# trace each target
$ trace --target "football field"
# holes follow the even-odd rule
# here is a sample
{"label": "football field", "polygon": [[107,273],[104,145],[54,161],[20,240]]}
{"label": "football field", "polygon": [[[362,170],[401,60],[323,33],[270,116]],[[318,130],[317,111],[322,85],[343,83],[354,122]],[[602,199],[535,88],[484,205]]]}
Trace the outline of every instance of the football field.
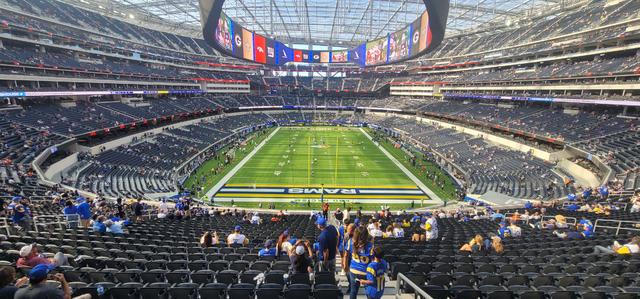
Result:
{"label": "football field", "polygon": [[261,147],[240,166],[221,186],[215,193],[215,199],[253,200],[272,199],[298,199],[375,200],[396,199],[413,200],[428,199],[427,195],[391,160],[379,148],[361,129],[340,127],[282,127]]}

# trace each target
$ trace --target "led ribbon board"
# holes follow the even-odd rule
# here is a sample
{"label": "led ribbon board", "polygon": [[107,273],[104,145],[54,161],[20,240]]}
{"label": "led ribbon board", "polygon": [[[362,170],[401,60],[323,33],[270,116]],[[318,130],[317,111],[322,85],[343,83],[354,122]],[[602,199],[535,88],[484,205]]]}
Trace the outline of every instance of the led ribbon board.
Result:
{"label": "led ribbon board", "polygon": [[224,0],[199,0],[204,39],[210,45],[222,53],[238,58],[261,64],[274,65],[282,65],[289,62],[324,63],[345,63],[350,62],[363,67],[383,65],[400,62],[423,55],[437,47],[443,40],[449,8],[449,0],[424,0],[426,10],[417,19],[400,30],[388,34],[378,39],[367,41],[349,50],[329,51],[316,51],[292,49],[281,42],[249,30],[226,15],[222,10]]}

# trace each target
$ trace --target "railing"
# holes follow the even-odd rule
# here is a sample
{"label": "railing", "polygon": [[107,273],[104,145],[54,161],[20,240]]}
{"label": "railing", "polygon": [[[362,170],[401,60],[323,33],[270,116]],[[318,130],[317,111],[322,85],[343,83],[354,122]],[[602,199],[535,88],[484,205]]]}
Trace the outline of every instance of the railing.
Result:
{"label": "railing", "polygon": [[[577,223],[578,222],[576,218],[574,217],[565,217],[567,225],[568,224],[573,225],[575,226]],[[552,219],[555,219],[555,216],[551,216],[549,215],[547,216],[543,216],[540,218],[540,222],[541,221]],[[529,224],[531,220],[530,218],[526,220],[520,219],[519,221],[523,223],[528,224]],[[507,218],[507,219],[514,215],[516,213],[505,213],[505,218]],[[523,214],[520,214],[521,218]]]}
{"label": "railing", "polygon": [[416,284],[407,277],[401,273],[397,273],[396,288],[395,286],[396,290],[395,298],[401,298],[402,296],[401,286],[404,284],[410,286],[413,290],[414,298],[434,299],[432,297],[423,290],[422,291],[421,287]]}
{"label": "railing", "polygon": [[36,232],[39,232],[39,226],[43,226],[58,225],[62,229],[74,221],[68,221],[67,216],[63,215],[40,215],[33,217],[33,225]]}
{"label": "railing", "polygon": [[[620,209],[621,210],[626,211],[627,207],[628,207],[628,203],[624,202],[596,202],[593,204],[610,205],[618,206]],[[577,201],[564,201],[562,204],[562,208],[564,209],[568,206],[573,203],[580,204],[584,204],[589,202]]]}
{"label": "railing", "polygon": [[[575,226],[577,223],[578,222],[576,218],[572,217],[565,217],[566,221],[567,224]],[[555,216],[543,216],[542,218],[543,222],[545,220],[555,219]]]}
{"label": "railing", "polygon": [[[616,229],[615,236],[619,235],[620,231],[625,231],[640,232],[640,221],[617,220],[611,219],[597,219],[594,225],[594,233],[599,228],[612,229]],[[613,223],[613,225],[606,225],[606,223]],[[623,224],[629,224],[629,226],[623,226]]]}
{"label": "railing", "polygon": [[0,223],[1,224],[0,229],[4,229],[6,233],[6,236],[9,237],[10,235],[10,228],[12,227],[7,220],[8,219],[3,217],[1,218],[0,218],[2,221]]}

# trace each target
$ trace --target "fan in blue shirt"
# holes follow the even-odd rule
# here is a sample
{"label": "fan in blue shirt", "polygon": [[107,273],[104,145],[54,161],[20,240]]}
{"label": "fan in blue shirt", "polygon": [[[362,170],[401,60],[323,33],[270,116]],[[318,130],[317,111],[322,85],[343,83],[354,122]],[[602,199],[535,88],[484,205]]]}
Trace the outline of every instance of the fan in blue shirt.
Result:
{"label": "fan in blue shirt", "polygon": [[381,299],[384,293],[385,283],[385,273],[388,268],[388,264],[383,258],[383,250],[379,247],[373,248],[373,261],[368,264],[366,271],[366,279],[359,282],[365,286],[365,294],[368,299]]}
{"label": "fan in blue shirt", "polygon": [[89,203],[87,203],[86,199],[82,197],[79,197],[75,200],[79,203],[76,208],[77,208],[77,213],[80,215],[81,219],[90,219],[91,217],[91,207]]}
{"label": "fan in blue shirt", "polygon": [[106,233],[106,225],[103,223],[105,219],[104,216],[99,216],[95,221],[93,225],[93,231],[99,233]]}
{"label": "fan in blue shirt", "polygon": [[273,248],[273,244],[272,240],[267,240],[266,242],[265,240],[264,248],[263,248],[258,252],[258,256],[276,256],[276,250],[277,249]]}
{"label": "fan in blue shirt", "polygon": [[501,222],[500,224],[500,228],[498,230],[498,234],[500,237],[502,239],[511,237],[512,231],[507,227],[505,222]]}

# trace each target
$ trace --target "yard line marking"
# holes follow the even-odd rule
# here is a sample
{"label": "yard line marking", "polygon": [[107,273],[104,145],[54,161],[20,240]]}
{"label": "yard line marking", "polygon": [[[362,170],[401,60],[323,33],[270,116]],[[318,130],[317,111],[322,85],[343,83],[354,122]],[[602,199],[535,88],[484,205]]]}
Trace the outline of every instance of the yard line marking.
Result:
{"label": "yard line marking", "polygon": [[425,194],[420,190],[374,190],[360,189],[359,192],[361,194]]}
{"label": "yard line marking", "polygon": [[[341,185],[325,185],[325,188],[371,188],[394,189],[419,189],[417,186],[399,185]],[[235,183],[233,184],[226,184],[225,187],[253,187],[254,185],[257,187],[300,187],[319,188],[322,184],[313,184],[309,185],[305,184],[263,184]]]}
{"label": "yard line marking", "polygon": [[259,144],[241,161],[230,171],[209,190],[206,194],[207,199],[211,198],[214,195],[224,186],[226,182],[230,180],[254,155],[281,129],[278,126],[272,133]]}
{"label": "yard line marking", "polygon": [[[405,175],[411,179],[419,188],[433,200],[437,201],[439,205],[444,203],[441,198],[431,190],[411,172],[385,149],[379,145],[376,147],[383,153],[401,170],[405,173]],[[360,128],[360,130],[373,144],[373,139],[364,129]]]}
{"label": "yard line marking", "polygon": [[221,192],[236,192],[257,193],[267,193],[271,192],[276,193],[284,193],[286,190],[283,188],[258,188],[254,189],[240,188],[227,188],[225,187],[218,191]]}

